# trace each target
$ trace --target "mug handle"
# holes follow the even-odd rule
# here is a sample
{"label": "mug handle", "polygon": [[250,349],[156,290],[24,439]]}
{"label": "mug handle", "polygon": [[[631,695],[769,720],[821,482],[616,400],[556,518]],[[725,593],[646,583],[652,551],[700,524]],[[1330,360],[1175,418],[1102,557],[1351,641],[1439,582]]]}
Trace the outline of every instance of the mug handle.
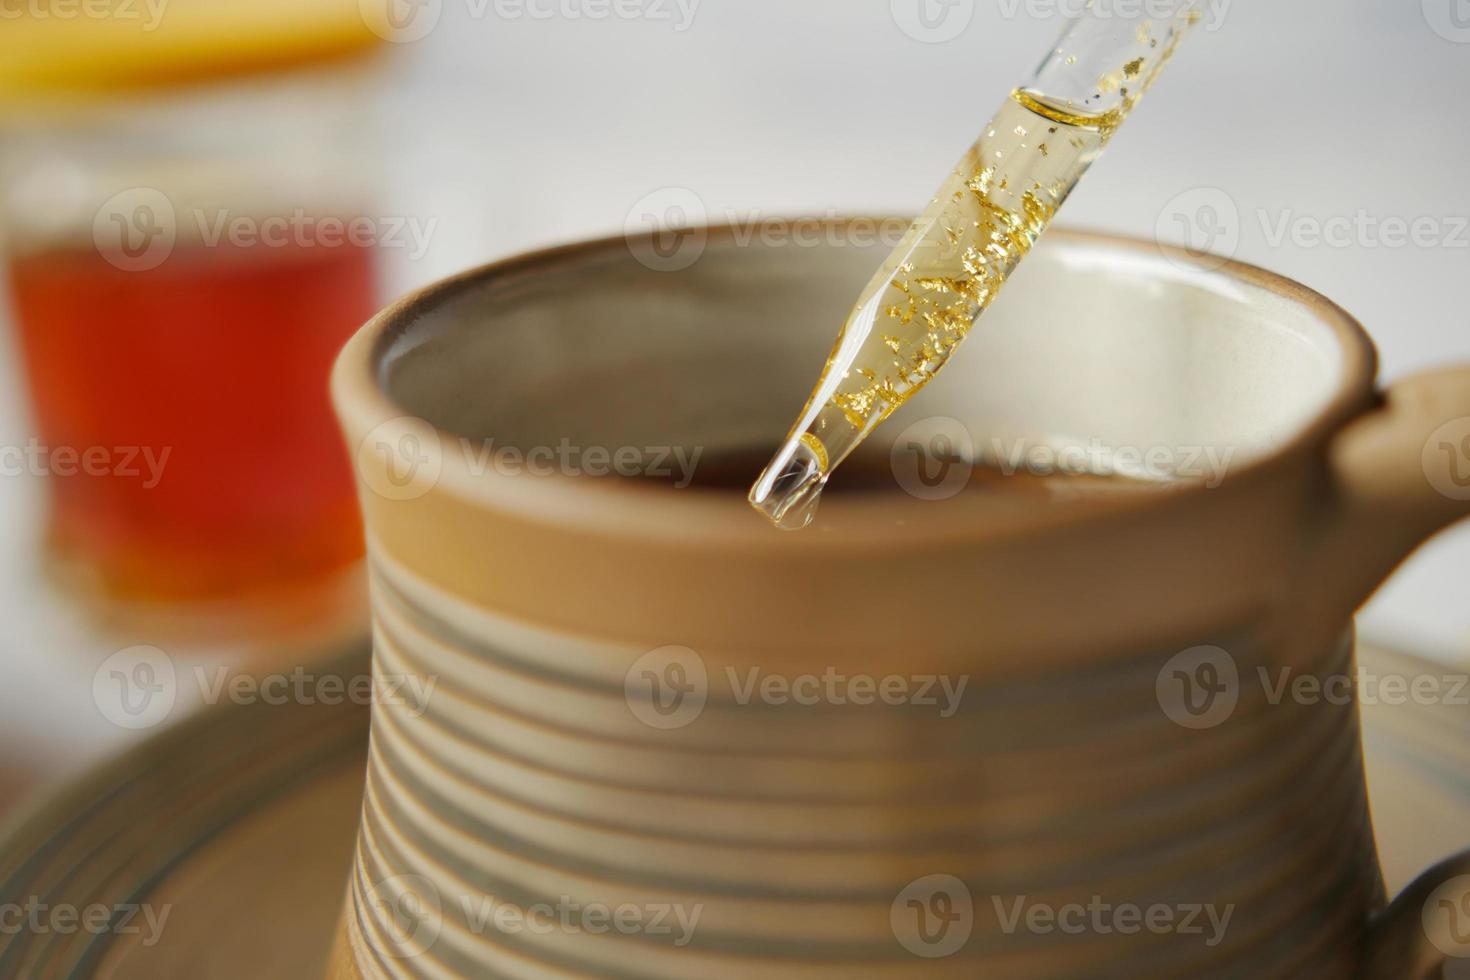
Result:
{"label": "mug handle", "polygon": [[1414,550],[1439,531],[1470,515],[1470,364],[1414,376],[1390,387],[1379,406],[1349,423],[1333,440],[1329,453],[1336,517],[1317,549],[1318,584],[1327,586],[1318,593],[1335,597],[1336,608],[1326,610],[1328,630],[1336,630]]}
{"label": "mug handle", "polygon": [[1466,957],[1470,954],[1470,876],[1470,851],[1443,862],[1423,874],[1411,884],[1371,923],[1365,965],[1359,980],[1439,980],[1441,967],[1450,960],[1452,950]]}
{"label": "mug handle", "polygon": [[[1432,535],[1470,514],[1470,365],[1418,375],[1390,387],[1381,405],[1348,425],[1331,444],[1330,461],[1338,520],[1330,522],[1333,529],[1315,565],[1337,608],[1323,610],[1323,624],[1349,617],[1402,561]],[[1363,980],[1430,980],[1450,958],[1448,950],[1470,951],[1470,868],[1470,851],[1437,864],[1406,888],[1371,924]],[[1451,903],[1448,909],[1428,908],[1429,901]]]}

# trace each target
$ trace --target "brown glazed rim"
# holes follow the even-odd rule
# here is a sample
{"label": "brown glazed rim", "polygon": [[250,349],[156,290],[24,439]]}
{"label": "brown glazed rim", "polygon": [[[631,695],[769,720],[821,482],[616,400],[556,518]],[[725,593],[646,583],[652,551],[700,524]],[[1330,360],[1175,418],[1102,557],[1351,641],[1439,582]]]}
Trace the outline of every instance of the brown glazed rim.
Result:
{"label": "brown glazed rim", "polygon": [[[1162,496],[1125,494],[1072,506],[1037,505],[1022,513],[1007,510],[1002,521],[986,495],[962,494],[940,506],[894,494],[861,494],[823,502],[815,527],[796,534],[777,532],[745,503],[743,492],[675,489],[631,480],[597,480],[565,475],[519,477],[454,469],[455,454],[445,452],[440,487],[467,501],[543,523],[580,528],[608,538],[650,538],[763,549],[801,537],[804,547],[903,542],[905,546],[1006,537],[1047,528],[1079,526],[1137,510],[1199,507],[1208,495],[1262,488],[1281,472],[1324,450],[1345,423],[1376,405],[1377,350],[1361,324],[1339,305],[1300,283],[1252,265],[1189,252],[1147,240],[1088,230],[1054,229],[1046,237],[1161,257],[1204,275],[1258,287],[1306,309],[1335,336],[1343,360],[1336,388],[1312,419],[1275,450],[1234,469],[1217,487],[1189,484]],[[386,361],[394,346],[413,332],[416,323],[444,303],[473,289],[530,275],[567,263],[618,253],[631,259],[631,245],[651,240],[652,232],[633,236],[620,235],[537,249],[473,268],[406,294],[373,317],[344,347],[331,377],[334,398],[348,430],[354,460],[361,434],[392,418],[417,418],[386,394]],[[702,228],[712,242],[731,237],[736,226],[723,223]],[[855,216],[821,221],[828,228],[881,219]],[[458,440],[459,435],[435,428],[441,440]]]}

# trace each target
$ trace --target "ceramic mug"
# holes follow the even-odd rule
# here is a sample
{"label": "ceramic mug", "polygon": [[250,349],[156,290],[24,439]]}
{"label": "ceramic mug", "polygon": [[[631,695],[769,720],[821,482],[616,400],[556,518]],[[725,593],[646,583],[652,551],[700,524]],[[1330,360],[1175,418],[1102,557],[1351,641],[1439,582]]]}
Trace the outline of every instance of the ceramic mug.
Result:
{"label": "ceramic mug", "polygon": [[[776,446],[799,407],[850,302],[890,244],[859,219],[827,223],[809,248],[711,227],[677,240],[616,239],[539,252],[473,271],[416,293],[377,316],[342,352],[332,385],[357,468],[370,548],[379,690],[432,690],[431,698],[379,698],[357,856],[333,968],[335,976],[1228,978],[1423,977],[1470,951],[1470,863],[1446,862],[1387,908],[1368,812],[1353,684],[1352,613],[1411,549],[1470,510],[1470,368],[1415,378],[1380,394],[1373,345],[1346,312],[1301,286],[1256,269],[1106,236],[1051,232],[944,375],[884,426],[894,478],[888,491],[833,495],[808,531],[778,533],[747,507],[742,487],[684,486],[677,469],[737,450]],[[1071,460],[1157,482],[1059,493],[961,489],[972,463],[1058,471]]]}

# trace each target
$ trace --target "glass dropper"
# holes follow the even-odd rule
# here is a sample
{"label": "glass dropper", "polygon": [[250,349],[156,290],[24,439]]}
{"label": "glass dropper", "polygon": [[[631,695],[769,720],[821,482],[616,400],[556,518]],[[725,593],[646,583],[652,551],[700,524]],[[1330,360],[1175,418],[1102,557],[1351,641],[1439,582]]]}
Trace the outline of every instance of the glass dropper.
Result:
{"label": "glass dropper", "polygon": [[1201,0],[1144,5],[1150,15],[1123,16],[1110,4],[1093,3],[1072,19],[1031,80],[1015,91],[859,297],[840,334],[819,380],[789,436],[750,491],[750,502],[780,528],[799,529],[812,521],[822,491],[833,472],[876,428],[938,373],[1050,222],[1059,207],[1169,61],[1182,37],[1200,18]]}

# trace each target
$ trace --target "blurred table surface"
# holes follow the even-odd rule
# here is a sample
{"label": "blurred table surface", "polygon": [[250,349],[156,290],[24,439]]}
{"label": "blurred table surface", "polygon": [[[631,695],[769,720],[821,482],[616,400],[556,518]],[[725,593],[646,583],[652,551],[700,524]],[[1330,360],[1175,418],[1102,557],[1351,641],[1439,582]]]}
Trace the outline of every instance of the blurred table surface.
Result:
{"label": "blurred table surface", "polygon": [[[661,188],[693,189],[711,219],[912,211],[921,206],[1009,89],[1026,77],[1059,28],[1056,2],[1033,0],[954,4],[971,21],[955,41],[925,44],[902,33],[891,11],[918,0],[693,0],[632,8],[675,12],[673,17],[500,16],[495,10],[580,10],[551,4],[511,6],[442,0],[440,23],[426,39],[394,46],[381,101],[389,185],[382,217],[417,218],[432,231],[424,253],[391,252],[394,293],[523,247],[621,231],[635,203]],[[1064,224],[1176,239],[1177,214],[1197,200],[1228,201],[1216,246],[1322,290],[1360,318],[1381,345],[1385,378],[1452,361],[1470,362],[1470,229],[1470,129],[1464,125],[1464,94],[1470,87],[1470,33],[1444,30],[1452,0],[1370,0],[1346,6],[1322,0],[1257,5],[1215,0],[1222,17],[1198,34],[1063,211]],[[37,577],[35,551],[41,488],[33,478],[4,477],[0,482],[0,652],[8,668],[0,688],[0,813],[33,790],[117,749],[132,737],[100,718],[91,698],[92,677],[101,659],[120,647],[149,640],[95,631]],[[1433,542],[1394,578],[1361,618],[1364,636],[1379,644],[1453,662],[1470,658],[1470,526]],[[1433,219],[1441,233],[1434,246],[1396,245],[1359,230],[1342,244],[1314,244],[1295,230],[1359,219]],[[24,445],[31,432],[12,353],[0,346],[0,445]],[[227,661],[239,651],[201,653]],[[1218,219],[1195,209],[1186,220]]]}

